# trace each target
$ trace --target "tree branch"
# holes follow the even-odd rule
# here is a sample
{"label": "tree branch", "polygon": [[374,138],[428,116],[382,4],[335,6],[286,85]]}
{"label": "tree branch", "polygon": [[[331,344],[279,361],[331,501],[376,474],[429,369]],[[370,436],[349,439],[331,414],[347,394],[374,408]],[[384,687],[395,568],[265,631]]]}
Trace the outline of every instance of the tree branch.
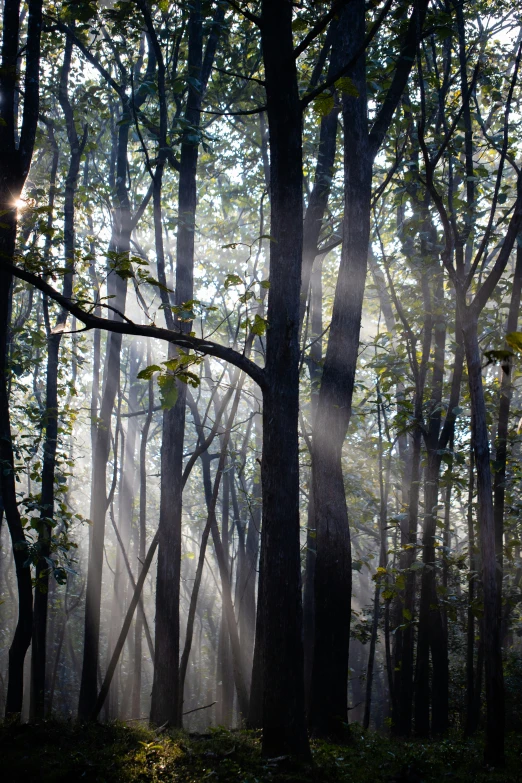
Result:
{"label": "tree branch", "polygon": [[84,310],[79,304],[64,296],[37,275],[26,270],[4,261],[2,266],[17,277],[32,285],[55,301],[84,324],[87,329],[100,329],[111,332],[160,339],[187,349],[227,361],[242,370],[264,390],[266,383],[264,370],[244,355],[235,350],[217,343],[183,333],[173,331],[153,325],[142,325],[127,321],[123,322],[100,317]]}
{"label": "tree branch", "polygon": [[346,64],[334,74],[328,78],[316,88],[312,90],[301,99],[301,106],[303,110],[320,94],[333,85],[352,68],[359,58],[365,51],[377,33],[393,3],[393,0],[387,0],[379,16],[359,48]]}
{"label": "tree branch", "polygon": [[296,59],[313,41],[318,36],[321,34],[328,24],[350,0],[334,0],[331,9],[321,18],[320,18],[294,50],[294,55]]}

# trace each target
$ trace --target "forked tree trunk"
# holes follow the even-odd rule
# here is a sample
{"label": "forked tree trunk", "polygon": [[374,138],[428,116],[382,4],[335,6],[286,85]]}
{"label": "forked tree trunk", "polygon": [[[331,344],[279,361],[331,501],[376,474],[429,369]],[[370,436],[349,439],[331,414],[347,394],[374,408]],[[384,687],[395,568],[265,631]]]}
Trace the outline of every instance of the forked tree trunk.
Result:
{"label": "forked tree trunk", "polygon": [[[368,254],[372,165],[368,141],[365,59],[362,54],[349,74],[358,92],[358,97],[343,95],[345,205],[341,262],[320,389],[313,436],[312,464],[316,538],[315,589],[315,637],[311,692],[310,725],[316,735],[342,739],[346,734],[348,719],[348,663],[352,584],[350,536],[342,464],[342,448],[350,419]],[[343,51],[348,58],[357,49],[365,34],[365,3],[361,0],[354,0],[344,10],[339,23]]]}

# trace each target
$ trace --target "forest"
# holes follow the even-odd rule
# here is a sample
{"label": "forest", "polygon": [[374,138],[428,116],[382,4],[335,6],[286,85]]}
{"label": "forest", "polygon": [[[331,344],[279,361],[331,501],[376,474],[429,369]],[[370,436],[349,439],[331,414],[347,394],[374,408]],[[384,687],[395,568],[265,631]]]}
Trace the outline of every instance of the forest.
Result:
{"label": "forest", "polygon": [[294,781],[420,783],[436,780],[522,782],[522,61],[522,6],[504,0],[2,0],[0,98],[0,747],[6,783],[33,781]]}

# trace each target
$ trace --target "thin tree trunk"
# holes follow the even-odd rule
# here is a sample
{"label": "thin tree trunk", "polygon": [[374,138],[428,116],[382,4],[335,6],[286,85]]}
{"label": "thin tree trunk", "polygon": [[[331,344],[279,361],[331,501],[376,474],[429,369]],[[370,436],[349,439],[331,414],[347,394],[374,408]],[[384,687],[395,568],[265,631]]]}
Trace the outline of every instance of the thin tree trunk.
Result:
{"label": "thin tree trunk", "polygon": [[[221,616],[221,626],[218,653],[218,677],[221,683],[218,701],[218,712],[221,724],[230,728],[232,724],[232,716],[234,696],[233,683],[233,670],[230,655],[230,645],[227,630],[225,609],[223,604]],[[229,525],[229,508],[230,496],[229,483],[230,475],[225,464],[224,474],[222,481],[222,511],[221,538],[228,571],[230,574],[229,541],[228,531]]]}
{"label": "thin tree trunk", "polygon": [[[148,387],[148,405],[146,417],[141,434],[139,465],[140,487],[138,540],[138,552],[139,572],[143,567],[145,558],[146,540],[147,502],[147,444],[154,407],[154,382],[151,376]],[[137,615],[135,626],[134,647],[134,665],[133,672],[131,710],[133,716],[141,717],[142,665],[142,638],[143,624],[141,614]],[[147,355],[147,365],[151,364],[151,357],[150,346],[148,346]]]}
{"label": "thin tree trunk", "polygon": [[[305,673],[305,694],[308,714],[310,709],[312,672],[315,631],[315,606],[314,593],[316,545],[315,512],[313,490],[313,477],[311,473],[309,485],[309,494],[306,554],[303,596],[304,665]],[[323,319],[322,315],[323,301],[322,270],[324,257],[318,255],[312,270],[310,284],[310,336],[313,343],[310,350],[309,366],[311,394],[311,426],[313,431],[322,371],[322,345]]]}
{"label": "thin tree trunk", "polygon": [[221,444],[221,453],[208,510],[207,522],[203,531],[195,579],[190,601],[185,643],[180,663],[179,679],[180,689],[184,687],[192,641],[197,602],[202,576],[208,537],[212,533],[221,576],[222,597],[231,646],[234,678],[239,704],[240,712],[244,715],[248,715],[248,697],[242,667],[237,626],[232,601],[228,570],[221,541],[217,527],[217,523],[215,511],[224,468],[230,433],[238,408],[243,380],[240,378]]}
{"label": "thin tree trunk", "polygon": [[[512,381],[510,372],[503,372],[502,376],[498,416],[495,463],[495,469],[493,481],[495,532],[495,544],[498,567],[497,572],[497,585],[499,613],[502,617],[503,550],[504,542],[504,517],[506,482],[506,472],[510,409],[512,394]],[[520,307],[522,284],[522,236],[519,234],[519,241],[517,245],[515,270],[513,280],[510,305],[506,327],[506,333],[516,332]]]}
{"label": "thin tree trunk", "polygon": [[472,416],[472,433],[476,471],[478,508],[478,526],[480,534],[481,568],[484,608],[483,626],[486,702],[487,707],[485,761],[495,765],[504,763],[504,690],[500,632],[500,621],[498,600],[497,567],[495,552],[495,526],[492,491],[492,483],[486,409],[482,379],[482,366],[478,337],[478,320],[465,310],[465,305],[459,302],[462,313],[462,327],[467,364]]}
{"label": "thin tree trunk", "polygon": [[[387,548],[387,510],[390,466],[388,460],[388,467],[384,478],[382,429],[381,418],[381,409],[382,405],[379,387],[377,384],[377,406],[379,437],[379,477],[380,499],[380,515],[379,519],[380,539],[379,568],[386,568]],[[365,702],[363,724],[363,728],[368,729],[370,724],[372,696],[374,661],[378,630],[381,582],[379,576],[375,582],[375,587],[373,609],[372,630],[371,634],[367,668]]]}
{"label": "thin tree trunk", "polygon": [[471,445],[470,454],[467,512],[469,563],[469,570],[467,604],[466,661],[466,707],[465,736],[471,736],[476,730],[477,726],[474,667],[475,633],[475,620],[474,609],[476,578],[475,540],[473,506],[474,482],[474,456],[473,449]]}
{"label": "thin tree trunk", "polygon": [[[59,352],[63,329],[67,319],[67,312],[62,308],[57,317],[54,329],[48,335],[48,349],[45,415],[45,438],[43,452],[41,503],[41,516],[39,538],[41,556],[36,567],[37,587],[35,591],[31,664],[31,718],[40,718],[44,716],[46,666],[46,645],[49,583],[49,566],[46,559],[49,555],[54,514],[55,492],[54,488],[58,434],[58,386]],[[72,108],[68,96],[68,84],[72,54],[72,41],[67,37],[59,89],[59,99],[65,118],[70,151],[69,165],[65,185],[64,212],[64,252],[66,273],[64,277],[63,294],[69,299],[72,294],[74,267],[75,239],[74,221],[75,211],[74,202],[81,158],[87,135],[81,140],[77,136]],[[43,304],[47,312],[47,301]],[[49,329],[49,316],[46,322]]]}
{"label": "thin tree trunk", "polygon": [[434,733],[446,732],[448,721],[448,688],[449,682],[446,646],[436,586],[435,540],[438,515],[439,476],[441,460],[439,445],[439,435],[441,423],[441,404],[443,389],[446,331],[444,320],[443,270],[439,268],[435,274],[434,285],[435,289],[431,307],[434,330],[434,350],[433,369],[430,396],[430,410],[425,439],[428,451],[424,487],[424,524],[422,546],[422,568],[415,684],[415,732],[417,736],[428,737],[430,730],[430,647],[432,652],[432,719]]}
{"label": "thin tree trunk", "polygon": [[[121,543],[117,548],[111,611],[111,621],[107,652],[109,660],[117,638],[117,630],[122,620],[122,611],[125,607],[126,588],[129,580],[125,578],[125,564],[126,554],[129,550],[132,518],[132,508],[134,500],[135,454],[137,431],[137,417],[129,416],[126,436],[121,431],[121,451],[118,508],[118,538]],[[129,413],[136,411],[138,406],[138,394],[140,387],[140,382],[135,382],[140,361],[137,345],[133,343],[129,351],[128,368],[129,387],[128,400]],[[109,695],[109,715],[114,718],[127,716],[118,713],[118,691],[114,687]]]}

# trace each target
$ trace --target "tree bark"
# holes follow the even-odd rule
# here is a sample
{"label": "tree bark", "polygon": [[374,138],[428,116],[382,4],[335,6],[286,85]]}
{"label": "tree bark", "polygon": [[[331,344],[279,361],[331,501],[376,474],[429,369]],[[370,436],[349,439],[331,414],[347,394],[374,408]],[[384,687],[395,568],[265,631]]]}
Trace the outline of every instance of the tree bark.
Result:
{"label": "tree bark", "polygon": [[270,756],[289,754],[308,759],[310,755],[304,713],[304,681],[300,563],[298,415],[299,403],[299,310],[302,250],[302,173],[301,112],[292,39],[292,6],[277,0],[262,0],[261,38],[266,80],[267,109],[270,139],[270,187],[271,207],[270,288],[268,302],[266,348],[265,384],[263,390],[263,447],[262,470],[263,510],[259,595],[256,634],[256,653],[261,656],[263,705],[263,754]]}

